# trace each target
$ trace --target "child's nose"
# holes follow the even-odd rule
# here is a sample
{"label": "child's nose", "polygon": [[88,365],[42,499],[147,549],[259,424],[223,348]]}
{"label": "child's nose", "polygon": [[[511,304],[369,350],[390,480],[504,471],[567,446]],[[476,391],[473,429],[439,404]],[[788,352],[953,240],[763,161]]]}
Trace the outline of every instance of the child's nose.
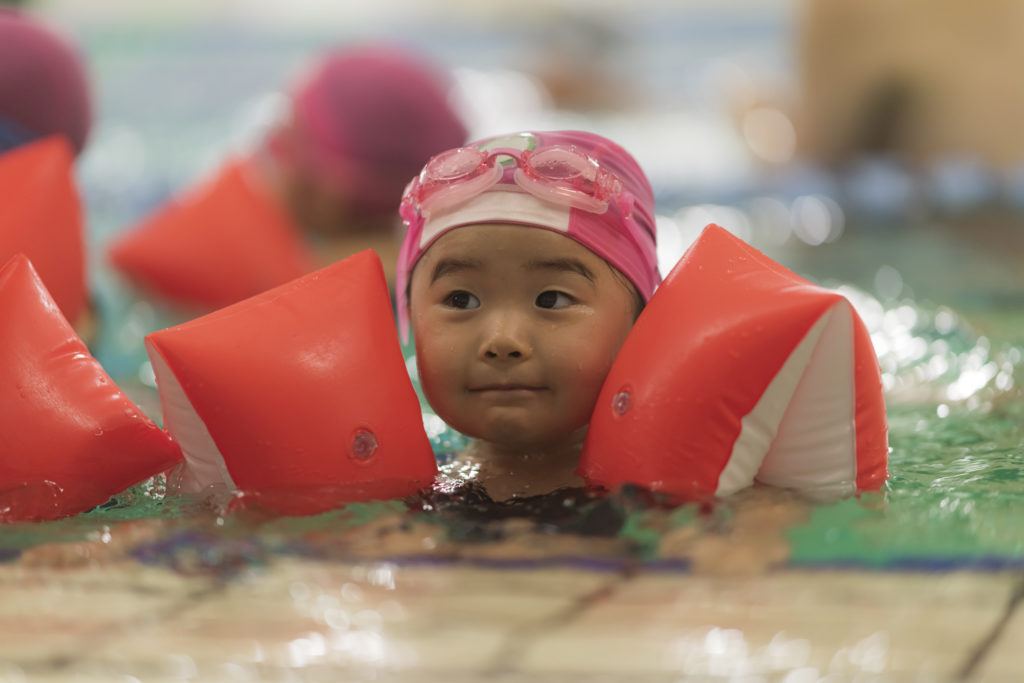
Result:
{"label": "child's nose", "polygon": [[532,346],[529,342],[529,338],[524,321],[519,320],[517,316],[503,316],[493,322],[484,338],[480,349],[482,357],[488,360],[520,360],[529,358],[532,354]]}

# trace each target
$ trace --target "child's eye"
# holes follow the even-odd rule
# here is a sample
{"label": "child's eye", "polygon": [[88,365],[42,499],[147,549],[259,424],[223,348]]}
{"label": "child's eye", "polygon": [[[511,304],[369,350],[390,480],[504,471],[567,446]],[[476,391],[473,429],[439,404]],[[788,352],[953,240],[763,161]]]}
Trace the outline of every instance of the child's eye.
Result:
{"label": "child's eye", "polygon": [[536,301],[536,305],[541,308],[550,309],[557,309],[566,307],[572,305],[574,301],[570,296],[562,292],[551,290],[547,290],[538,295]]}
{"label": "child's eye", "polygon": [[480,307],[480,302],[478,298],[469,292],[462,290],[458,290],[448,294],[444,300],[444,304],[450,307],[458,309],[471,309]]}

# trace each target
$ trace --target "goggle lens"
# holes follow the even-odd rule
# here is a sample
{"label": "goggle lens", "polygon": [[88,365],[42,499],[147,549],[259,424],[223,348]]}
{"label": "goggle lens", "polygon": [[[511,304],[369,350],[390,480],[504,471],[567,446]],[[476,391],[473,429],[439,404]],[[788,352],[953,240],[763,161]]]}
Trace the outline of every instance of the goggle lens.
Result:
{"label": "goggle lens", "polygon": [[536,173],[539,177],[556,182],[570,183],[574,185],[580,185],[592,180],[596,172],[586,159],[574,153],[558,148],[544,150],[528,157],[527,167]]}
{"label": "goggle lens", "polygon": [[487,157],[486,152],[473,148],[460,148],[447,151],[432,158],[424,169],[425,180],[443,183],[449,183],[461,180],[475,173],[479,174]]}

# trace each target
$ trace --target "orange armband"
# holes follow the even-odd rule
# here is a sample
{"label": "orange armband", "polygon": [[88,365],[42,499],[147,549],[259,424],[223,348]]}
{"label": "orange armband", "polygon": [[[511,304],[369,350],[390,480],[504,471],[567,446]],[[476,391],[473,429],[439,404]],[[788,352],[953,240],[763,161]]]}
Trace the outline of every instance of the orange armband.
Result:
{"label": "orange armband", "polygon": [[27,257],[19,253],[0,268],[0,521],[29,521],[54,519],[82,512],[107,501],[109,497],[180,462],[182,455],[176,443],[119,390],[88,351],[58,308]]}
{"label": "orange armband", "polygon": [[855,310],[843,296],[802,279],[718,226],[709,225],[651,298],[617,357],[600,394],[585,442],[579,473],[591,483],[611,488],[629,482],[690,499],[728,495],[758,482],[827,498],[880,489],[887,476],[887,425],[879,366],[867,330]]}
{"label": "orange armband", "polygon": [[110,246],[109,258],[113,266],[139,287],[181,307],[207,312],[236,302],[292,280],[313,270],[316,262],[292,221],[278,204],[252,184],[241,160],[231,160],[206,181],[160,208],[136,226],[117,238]]}
{"label": "orange armband", "polygon": [[82,208],[73,174],[74,155],[68,142],[61,136],[51,136],[0,154],[0,186],[3,190],[3,199],[0,203],[0,266],[19,252],[26,255],[65,317],[72,325],[77,324],[87,305]]}
{"label": "orange armband", "polygon": [[155,332],[146,337],[168,430],[182,446],[188,469],[183,479],[188,491],[219,483],[238,490],[278,512],[311,515],[347,501],[404,497],[431,483],[438,469],[423,426],[421,409],[403,360],[380,259],[367,250],[286,284],[181,325]]}

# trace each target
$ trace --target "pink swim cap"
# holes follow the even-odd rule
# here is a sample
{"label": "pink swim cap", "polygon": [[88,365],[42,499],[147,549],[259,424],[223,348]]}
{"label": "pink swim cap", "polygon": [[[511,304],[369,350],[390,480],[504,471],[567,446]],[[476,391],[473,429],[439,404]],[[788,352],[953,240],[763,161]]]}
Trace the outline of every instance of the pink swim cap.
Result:
{"label": "pink swim cap", "polygon": [[616,143],[593,133],[574,131],[521,132],[485,139],[469,144],[467,148],[490,149],[497,160],[503,157],[500,149],[523,149],[532,154],[553,148],[557,153],[580,154],[609,179],[615,198],[597,212],[559,201],[555,190],[551,201],[547,194],[524,190],[515,176],[515,169],[524,163],[512,164],[500,174],[500,180],[480,193],[438,211],[426,212],[416,196],[416,185],[425,181],[430,165],[409,185],[400,211],[408,229],[399,256],[396,285],[399,326],[403,341],[408,339],[408,287],[413,269],[420,258],[440,236],[453,229],[473,224],[499,222],[547,229],[570,237],[600,256],[629,279],[646,303],[661,280],[656,258],[656,232],[653,191],[643,171],[631,155]]}
{"label": "pink swim cap", "polygon": [[270,139],[271,149],[285,161],[297,165],[350,197],[356,211],[367,213],[392,211],[406,182],[431,155],[464,142],[467,130],[448,102],[447,83],[420,57],[386,45],[338,49],[319,59],[298,83],[292,94],[292,124]]}
{"label": "pink swim cap", "polygon": [[3,146],[9,148],[36,138],[56,134],[65,135],[77,154],[83,149],[91,126],[92,112],[90,91],[81,57],[71,43],[24,12],[11,8],[0,8],[0,135]]}

